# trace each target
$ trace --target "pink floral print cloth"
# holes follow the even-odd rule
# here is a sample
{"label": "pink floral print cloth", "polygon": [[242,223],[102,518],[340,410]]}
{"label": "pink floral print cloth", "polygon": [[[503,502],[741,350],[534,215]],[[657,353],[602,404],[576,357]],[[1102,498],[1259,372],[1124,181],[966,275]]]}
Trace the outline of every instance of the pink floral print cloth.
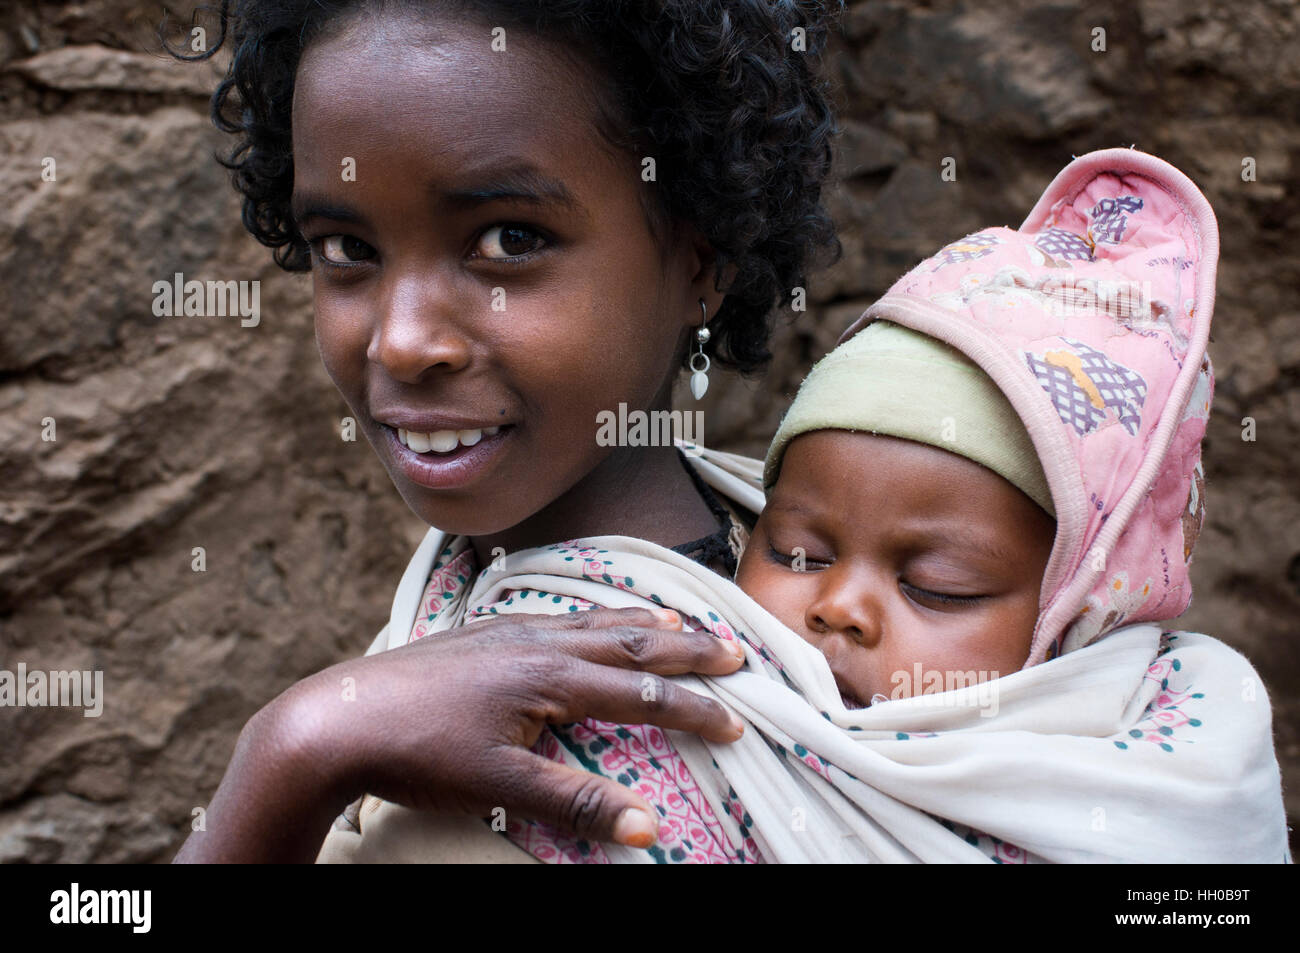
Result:
{"label": "pink floral print cloth", "polygon": [[[508,555],[499,565],[475,567],[465,542],[431,530],[399,587],[390,623],[371,650],[382,651],[495,612],[579,612],[592,605],[669,605],[719,638],[739,641],[748,659],[743,671],[721,678],[682,676],[676,682],[721,701],[747,720],[746,734],[732,745],[714,745],[691,735],[591,721],[552,728],[534,748],[540,755],[614,778],[641,791],[661,813],[660,842],[652,851],[576,842],[545,826],[512,820],[506,834],[520,847],[549,862],[1284,862],[1290,859],[1267,694],[1247,659],[1209,636],[1146,624],[1175,618],[1190,599],[1187,566],[1202,517],[1200,450],[1213,384],[1206,348],[1214,294],[1218,234],[1210,207],[1191,182],[1163,161],[1131,150],[1109,150],[1076,159],[1054,180],[1020,229],[990,228],[952,243],[908,273],[845,334],[881,317],[956,346],[987,371],[1025,422],[1051,487],[1058,525],[1030,658],[1023,670],[985,683],[847,710],[824,657],[738,588],[679,554],[636,538],[600,536]],[[761,508],[761,462],[707,451],[694,463],[705,475],[728,471],[751,511]],[[418,839],[418,819],[402,828],[407,839]]]}
{"label": "pink floral print cloth", "polygon": [[1213,375],[1206,349],[1213,310],[1218,249],[1217,223],[1207,200],[1188,178],[1163,160],[1134,150],[1108,149],[1079,157],[1058,174],[1019,229],[987,228],[952,242],[899,279],[839,340],[843,341],[875,319],[889,320],[937,338],[964,352],[998,384],[1027,426],[1051,488],[1058,524],[1056,541],[1044,582],[1040,617],[1027,667],[1091,642],[1124,624],[1172,619],[1184,611],[1192,597],[1187,568],[1205,511],[1201,447],[1213,390]]}

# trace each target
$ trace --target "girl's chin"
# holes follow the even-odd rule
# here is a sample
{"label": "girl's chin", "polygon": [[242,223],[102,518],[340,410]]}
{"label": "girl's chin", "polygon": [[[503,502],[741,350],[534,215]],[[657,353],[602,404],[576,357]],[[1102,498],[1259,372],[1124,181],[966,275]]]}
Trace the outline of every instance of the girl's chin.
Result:
{"label": "girl's chin", "polygon": [[512,512],[503,510],[480,498],[473,492],[440,492],[413,485],[399,483],[398,488],[409,509],[428,526],[442,531],[449,536],[486,537],[501,533],[522,521],[526,514],[522,514],[512,522],[502,523],[502,515],[510,519]]}

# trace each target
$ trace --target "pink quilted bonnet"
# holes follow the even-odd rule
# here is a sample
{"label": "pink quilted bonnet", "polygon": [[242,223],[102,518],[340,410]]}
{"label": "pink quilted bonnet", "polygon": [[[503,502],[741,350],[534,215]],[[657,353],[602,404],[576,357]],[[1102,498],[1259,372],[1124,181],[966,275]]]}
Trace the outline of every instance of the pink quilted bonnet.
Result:
{"label": "pink quilted bonnet", "polygon": [[1206,349],[1214,301],[1218,243],[1217,223],[1207,200],[1185,175],[1156,157],[1133,150],[1111,149],[1080,156],[1059,173],[1019,228],[987,228],[953,242],[906,274],[840,338],[841,343],[874,319],[884,319],[946,341],[980,365],[1005,394],[1027,427],[1051,488],[1058,532],[1040,593],[1040,613],[1026,667],[1088,644],[1122,625],[1171,619],[1185,611],[1191,596],[1188,566],[1204,513],[1200,446],[1210,409],[1214,378]]}

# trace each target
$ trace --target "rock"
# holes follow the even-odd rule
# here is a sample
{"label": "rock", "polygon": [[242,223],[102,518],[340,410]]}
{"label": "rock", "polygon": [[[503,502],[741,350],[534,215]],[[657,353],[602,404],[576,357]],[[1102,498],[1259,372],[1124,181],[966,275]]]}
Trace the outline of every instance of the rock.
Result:
{"label": "rock", "polygon": [[[0,665],[102,670],[106,705],[99,719],[69,709],[0,710],[0,862],[164,862],[189,834],[194,810],[209,803],[246,719],[296,680],[364,650],[387,617],[394,584],[426,528],[408,512],[367,444],[340,441],[338,419],[348,413],[313,348],[310,279],[281,273],[239,226],[239,202],[211,153],[230,146],[209,127],[204,103],[220,67],[175,64],[144,50],[160,10],[147,0],[81,0],[0,15],[0,247]],[[1205,450],[1208,519],[1193,562],[1194,604],[1177,626],[1206,631],[1248,654],[1268,686],[1292,824],[1300,814],[1300,669],[1292,649],[1300,603],[1300,507],[1295,490],[1300,461],[1300,278],[1297,158],[1300,154],[1300,8],[1288,3],[1142,0],[1137,4],[1013,0],[994,6],[948,1],[854,0],[829,64],[844,127],[825,201],[839,226],[845,259],[808,277],[808,311],[778,325],[768,376],[748,381],[715,367],[702,402],[680,388],[676,407],[704,410],[707,445],[761,457],[807,369],[898,276],[950,240],[984,225],[1017,224],[1071,154],[1133,142],[1172,161],[1202,186],[1219,216],[1222,246],[1212,353],[1219,382]],[[261,281],[262,322],[254,329],[229,319],[155,318],[151,286],[181,271],[187,278]],[[1089,48],[1094,27],[1107,28],[1107,51]],[[943,158],[955,158],[956,181],[940,178]],[[1242,180],[1243,158],[1255,159],[1255,181]],[[42,440],[45,417],[55,419],[57,440]],[[1245,416],[1255,420],[1255,441],[1242,440]],[[55,159],[55,181],[42,179],[44,158]]]}
{"label": "rock", "polygon": [[843,132],[835,147],[836,174],[839,179],[849,179],[859,175],[876,173],[894,168],[908,156],[907,148],[902,142],[884,130],[856,120],[849,120],[843,123]]}
{"label": "rock", "polygon": [[8,69],[40,85],[63,91],[106,90],[157,93],[182,93],[206,98],[210,96],[221,75],[213,61],[183,62],[170,57],[112,49],[96,44],[61,47],[9,65]]}
{"label": "rock", "polygon": [[[13,289],[0,330],[0,372],[16,372],[52,358],[84,358],[114,348],[128,322],[156,327],[160,321],[152,315],[152,283],[180,271],[198,277],[203,264],[216,260],[238,206],[222,171],[210,158],[220,141],[199,113],[173,107],[144,117],[91,114],[55,116],[0,124],[0,286]],[[140,182],[150,182],[148,202],[137,200]],[[248,274],[226,273],[201,277],[246,278]],[[46,167],[52,168],[53,182],[41,176]]]}

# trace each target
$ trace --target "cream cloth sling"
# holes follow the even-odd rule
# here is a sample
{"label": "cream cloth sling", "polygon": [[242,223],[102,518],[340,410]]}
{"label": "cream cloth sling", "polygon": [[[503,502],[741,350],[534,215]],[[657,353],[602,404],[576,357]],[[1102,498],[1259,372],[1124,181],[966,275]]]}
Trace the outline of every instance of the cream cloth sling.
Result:
{"label": "cream cloth sling", "polygon": [[[526,590],[613,606],[669,604],[722,638],[739,638],[749,660],[743,672],[721,678],[679,677],[675,681],[732,707],[750,722],[744,738],[732,745],[712,744],[683,733],[666,733],[707,804],[699,807],[741,851],[749,841],[768,862],[1080,862],[1283,862],[1289,859],[1269,703],[1259,678],[1243,656],[1210,637],[1137,624],[1116,631],[1095,644],[997,680],[846,711],[825,659],[744,593],[707,569],[663,547],[627,537],[599,537],[510,555],[504,568],[479,574],[454,611],[439,617],[434,630],[456,624],[477,610],[538,612],[555,601],[506,597]],[[521,852],[487,846],[494,835],[481,820],[450,822],[371,800],[376,807],[363,815],[360,845],[346,857],[327,840],[321,859],[523,860]],[[430,561],[413,560],[399,592],[390,624],[372,649],[405,644]],[[744,483],[757,468],[709,454],[693,462],[712,485],[708,466]],[[610,862],[646,862],[657,858],[619,845],[599,845]],[[564,860],[537,845],[548,833],[525,839],[533,853]],[[574,553],[599,553],[598,570]],[[577,767],[585,763],[561,746],[558,754]]]}
{"label": "cream cloth sling", "polygon": [[[316,861],[324,863],[383,862],[478,863],[530,863],[538,861],[476,818],[419,813],[368,795],[351,807],[350,820],[337,822],[324,841]],[[396,592],[388,622],[380,631],[365,654],[369,655],[405,644],[410,638],[431,571],[453,538],[434,528],[428,532],[408,564]],[[757,514],[765,504],[761,484],[762,463],[751,458],[679,443],[696,471],[709,486],[727,500]],[[360,836],[351,825],[362,822],[366,836]]]}

